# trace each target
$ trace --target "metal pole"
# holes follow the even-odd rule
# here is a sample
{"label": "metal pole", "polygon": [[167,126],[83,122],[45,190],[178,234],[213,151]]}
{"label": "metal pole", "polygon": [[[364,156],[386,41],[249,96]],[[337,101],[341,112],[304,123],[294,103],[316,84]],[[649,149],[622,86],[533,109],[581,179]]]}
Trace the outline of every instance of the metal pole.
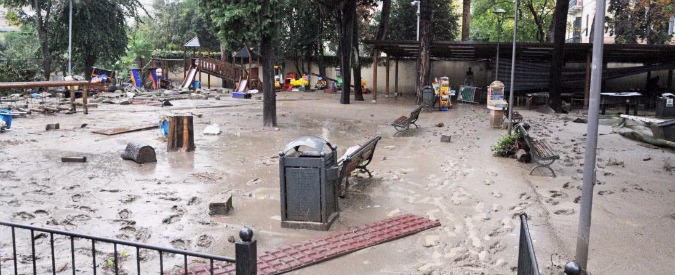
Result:
{"label": "metal pole", "polygon": [[69,28],[68,57],[68,75],[72,76],[72,0],[70,0],[69,3]]}
{"label": "metal pole", "polygon": [[500,49],[500,42],[501,26],[502,22],[501,19],[498,19],[498,35],[497,46],[496,63],[495,76],[495,80],[498,80],[499,64],[499,59],[500,53],[499,55]]}
{"label": "metal pole", "polygon": [[515,0],[514,23],[514,27],[512,47],[512,62],[511,67],[510,86],[510,90],[508,106],[509,106],[508,110],[508,134],[511,135],[513,126],[512,122],[513,102],[514,93],[515,89],[514,90],[515,71],[516,49],[517,36],[518,22],[518,12],[519,0]]}
{"label": "metal pole", "polygon": [[[590,92],[590,98],[588,116],[586,149],[585,151],[583,181],[577,241],[576,252],[576,260],[580,265],[582,270],[586,270],[587,264],[590,235],[592,203],[594,182],[596,178],[596,158],[599,117],[600,97],[602,79],[604,36],[605,8],[597,8],[595,16],[597,21],[594,27],[593,49]],[[605,0],[597,0],[596,7],[605,7]]]}
{"label": "metal pole", "polygon": [[420,19],[420,7],[421,3],[419,2],[422,0],[415,0],[417,1],[413,1],[417,6],[417,12],[416,10],[417,20],[417,25],[416,40],[419,41],[419,37]]}

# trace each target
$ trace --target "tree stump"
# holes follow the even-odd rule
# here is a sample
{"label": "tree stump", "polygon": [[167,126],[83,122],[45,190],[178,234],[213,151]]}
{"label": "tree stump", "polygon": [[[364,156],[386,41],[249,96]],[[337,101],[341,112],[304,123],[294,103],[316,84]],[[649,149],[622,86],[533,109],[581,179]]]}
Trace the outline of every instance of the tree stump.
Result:
{"label": "tree stump", "polygon": [[169,127],[167,141],[167,151],[176,151],[181,150],[186,152],[195,151],[193,124],[193,116],[189,115],[186,116],[172,116],[168,118],[169,123]]}
{"label": "tree stump", "polygon": [[129,143],[124,151],[121,156],[124,159],[128,160],[132,160],[140,164],[148,163],[153,162],[157,162],[154,148],[146,144],[139,142],[134,141]]}
{"label": "tree stump", "polygon": [[517,161],[525,163],[530,163],[531,161],[531,156],[528,152],[523,149],[519,149],[516,153],[516,157]]}

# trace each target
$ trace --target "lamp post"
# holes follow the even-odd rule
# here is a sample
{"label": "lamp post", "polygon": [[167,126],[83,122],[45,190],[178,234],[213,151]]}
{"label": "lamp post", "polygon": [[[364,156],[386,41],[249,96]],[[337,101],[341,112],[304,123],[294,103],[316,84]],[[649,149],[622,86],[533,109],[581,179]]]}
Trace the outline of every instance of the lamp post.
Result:
{"label": "lamp post", "polygon": [[514,90],[515,74],[516,48],[517,37],[518,23],[518,14],[519,0],[515,0],[514,17],[514,24],[512,52],[511,74],[510,77],[510,90],[508,106],[509,106],[508,115],[508,134],[511,135],[513,126],[512,120],[513,106],[513,100],[515,89]]}
{"label": "lamp post", "polygon": [[498,24],[497,46],[496,63],[495,76],[495,80],[497,80],[499,76],[498,77],[499,67],[499,61],[500,53],[499,55],[500,47],[500,39],[502,28],[503,19],[506,12],[505,10],[500,8],[493,11],[493,13],[497,16]]}
{"label": "lamp post", "polygon": [[416,15],[417,17],[417,32],[416,37],[417,41],[419,41],[419,37],[420,19],[420,0],[414,0],[416,1],[411,1],[411,5],[417,7]]}

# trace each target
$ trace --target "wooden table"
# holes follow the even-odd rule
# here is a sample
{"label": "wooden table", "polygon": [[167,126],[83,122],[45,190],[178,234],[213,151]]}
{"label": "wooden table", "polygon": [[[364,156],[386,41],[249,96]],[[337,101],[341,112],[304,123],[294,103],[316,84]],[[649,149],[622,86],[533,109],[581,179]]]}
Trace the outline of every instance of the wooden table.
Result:
{"label": "wooden table", "polygon": [[[82,95],[84,110],[84,114],[88,114],[88,109],[87,105],[88,101],[88,89],[97,86],[102,87],[104,83],[96,82],[93,83],[89,81],[36,81],[32,82],[0,82],[0,90],[6,89],[21,88],[30,88],[53,87],[58,87],[67,86],[71,87],[75,86],[82,87],[83,93],[83,97]],[[72,89],[68,89],[71,90],[70,97],[72,110],[75,111],[76,107],[74,102],[75,100],[75,91]]]}

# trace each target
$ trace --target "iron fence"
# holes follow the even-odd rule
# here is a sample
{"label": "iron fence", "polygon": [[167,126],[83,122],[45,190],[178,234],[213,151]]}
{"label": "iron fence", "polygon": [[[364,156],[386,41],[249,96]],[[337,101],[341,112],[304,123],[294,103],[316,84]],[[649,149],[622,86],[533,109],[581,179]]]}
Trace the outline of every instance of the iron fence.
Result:
{"label": "iron fence", "polygon": [[[135,248],[136,260],[136,274],[146,274],[155,272],[145,270],[141,271],[141,262],[144,257],[141,252],[154,251],[159,254],[159,274],[165,274],[164,255],[169,254],[182,256],[182,269],[172,274],[189,274],[188,257],[196,258],[208,261],[210,274],[214,274],[214,262],[224,262],[234,264],[236,268],[236,274],[256,274],[257,268],[256,241],[252,240],[253,232],[250,228],[243,228],[239,234],[241,239],[235,243],[235,258],[230,257],[213,255],[157,246],[122,240],[100,237],[54,229],[45,228],[0,221],[0,225],[11,228],[11,260],[3,255],[2,245],[0,248],[0,275],[12,273],[4,273],[3,270],[13,271],[14,275],[19,274],[19,267],[18,256],[22,256],[21,263],[29,262],[27,269],[31,269],[33,274],[38,274],[38,261],[41,257],[36,256],[36,240],[48,237],[49,242],[51,265],[51,273],[55,274],[63,271],[64,267],[57,271],[56,262],[59,255],[55,253],[55,236],[66,236],[66,245],[69,240],[70,256],[70,262],[63,266],[71,265],[72,275],[81,270],[76,264],[76,250],[75,243],[76,239],[85,240],[91,242],[90,257],[92,272],[81,271],[87,274],[97,274],[97,243],[113,244],[112,258],[105,259],[103,263],[99,262],[99,269],[107,268],[116,275],[122,273],[119,262],[120,256],[125,257],[125,252],[119,253],[120,246]],[[17,241],[25,239],[17,238],[17,229],[30,231],[30,256],[17,254]],[[0,232],[0,241],[10,239]],[[83,248],[77,248],[79,253]],[[10,261],[14,264],[5,264]],[[22,274],[30,272],[23,271]],[[39,273],[44,274],[44,270]]]}
{"label": "iron fence", "polygon": [[521,213],[520,216],[520,232],[519,245],[518,264],[518,268],[517,275],[540,275],[537,262],[535,253],[531,238],[527,221],[527,216],[525,213]]}

